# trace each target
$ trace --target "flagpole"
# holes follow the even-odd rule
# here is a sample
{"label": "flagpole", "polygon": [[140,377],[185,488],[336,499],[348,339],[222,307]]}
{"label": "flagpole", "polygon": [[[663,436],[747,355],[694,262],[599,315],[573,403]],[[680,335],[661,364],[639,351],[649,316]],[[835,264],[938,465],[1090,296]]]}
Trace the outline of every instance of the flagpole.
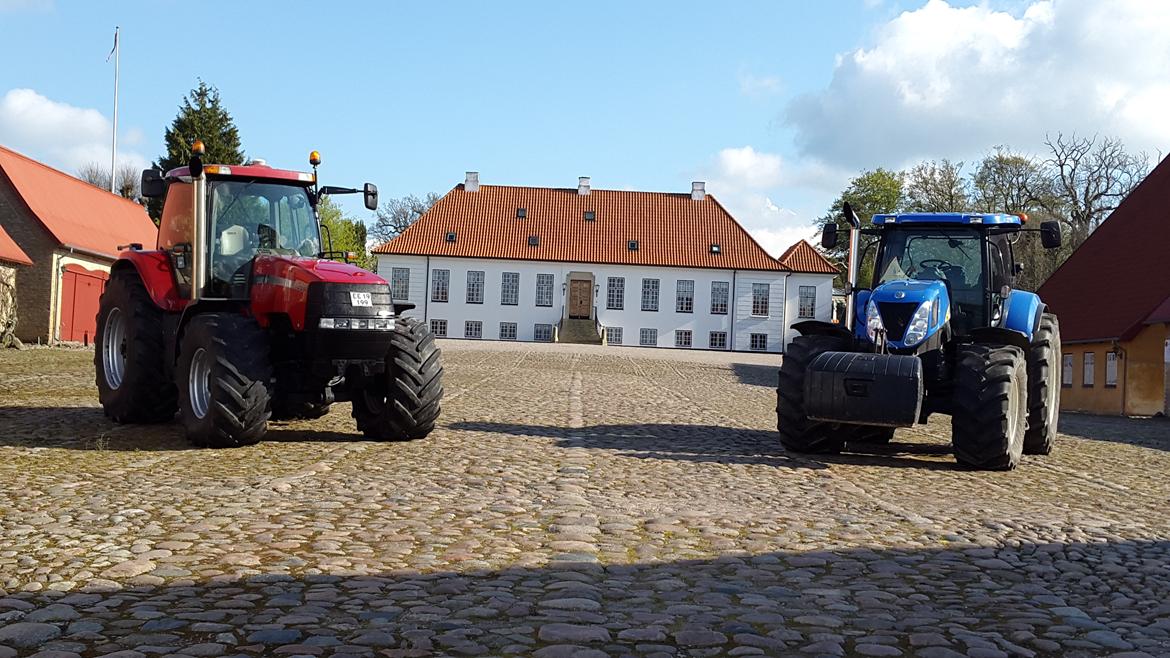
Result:
{"label": "flagpole", "polygon": [[115,29],[114,46],[113,52],[115,63],[114,94],[113,125],[110,182],[110,192],[116,194],[117,176],[116,154],[117,150],[118,103],[118,91],[120,60],[119,28],[117,25]]}

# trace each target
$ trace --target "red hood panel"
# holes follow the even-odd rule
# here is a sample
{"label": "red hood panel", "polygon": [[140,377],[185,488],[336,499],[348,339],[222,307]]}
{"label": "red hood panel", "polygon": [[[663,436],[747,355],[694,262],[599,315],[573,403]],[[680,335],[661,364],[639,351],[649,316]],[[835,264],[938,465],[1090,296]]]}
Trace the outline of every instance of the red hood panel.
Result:
{"label": "red hood panel", "polygon": [[254,271],[256,275],[273,276],[311,283],[318,281],[336,283],[369,284],[386,284],[385,280],[378,276],[354,265],[319,259],[268,255],[260,255],[255,259]]}

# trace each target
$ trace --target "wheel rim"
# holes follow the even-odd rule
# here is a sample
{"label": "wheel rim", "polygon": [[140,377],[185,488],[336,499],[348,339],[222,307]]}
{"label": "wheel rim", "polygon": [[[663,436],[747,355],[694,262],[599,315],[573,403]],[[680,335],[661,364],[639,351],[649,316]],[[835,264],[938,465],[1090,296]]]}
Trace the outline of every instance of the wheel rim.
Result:
{"label": "wheel rim", "polygon": [[192,357],[189,375],[189,395],[192,412],[198,418],[203,419],[207,414],[210,403],[210,388],[209,384],[211,367],[210,359],[204,348],[198,348]]}
{"label": "wheel rim", "polygon": [[101,345],[103,370],[106,382],[110,389],[117,390],[124,380],[126,367],[126,342],[125,321],[120,308],[114,307],[108,312],[103,333],[103,340]]}

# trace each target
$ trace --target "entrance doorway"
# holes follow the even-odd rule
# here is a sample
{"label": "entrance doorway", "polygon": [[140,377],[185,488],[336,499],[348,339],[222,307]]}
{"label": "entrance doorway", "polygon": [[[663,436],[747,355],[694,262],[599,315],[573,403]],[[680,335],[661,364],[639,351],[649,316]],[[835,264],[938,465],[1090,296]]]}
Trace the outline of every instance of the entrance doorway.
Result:
{"label": "entrance doorway", "polygon": [[592,291],[593,285],[591,281],[574,279],[569,281],[569,301],[568,314],[570,319],[589,319],[591,314],[592,300]]}

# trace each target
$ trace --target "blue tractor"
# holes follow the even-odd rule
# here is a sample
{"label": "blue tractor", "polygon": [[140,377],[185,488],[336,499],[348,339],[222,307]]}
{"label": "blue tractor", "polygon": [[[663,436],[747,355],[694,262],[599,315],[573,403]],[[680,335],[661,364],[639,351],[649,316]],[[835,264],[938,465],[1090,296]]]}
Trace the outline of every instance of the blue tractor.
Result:
{"label": "blue tractor", "polygon": [[[1045,249],[1061,246],[1059,222],[1043,222],[1039,229],[1025,228],[1026,216],[999,214],[938,213],[880,214],[873,217],[873,228],[863,228],[848,203],[844,208],[850,239],[845,325],[816,321],[799,322],[792,327],[801,333],[788,347],[779,375],[777,412],[780,437],[786,450],[801,453],[838,453],[849,443],[888,443],[896,428],[926,422],[932,412],[951,415],[953,452],[959,464],[976,469],[1011,470],[1025,454],[1049,454],[1053,448],[1059,407],[1061,357],[1059,323],[1036,294],[1012,287],[1023,266],[1015,261],[1013,246],[1023,231],[1039,231]],[[864,252],[877,245],[871,288],[858,287],[861,235],[873,237]],[[828,224],[821,245],[832,249],[838,242],[837,224]]]}

